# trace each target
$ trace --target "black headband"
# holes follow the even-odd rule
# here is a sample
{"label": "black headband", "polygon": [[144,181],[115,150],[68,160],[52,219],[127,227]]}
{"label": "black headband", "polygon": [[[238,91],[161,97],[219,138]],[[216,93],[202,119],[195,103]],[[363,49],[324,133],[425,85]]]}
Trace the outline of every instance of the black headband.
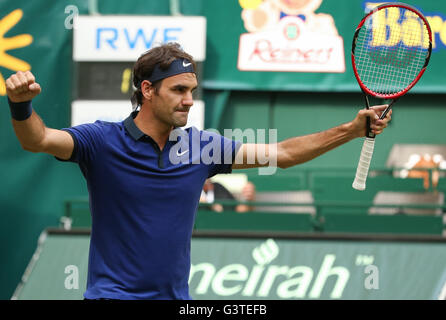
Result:
{"label": "black headband", "polygon": [[147,80],[153,83],[159,80],[179,74],[184,73],[195,73],[195,71],[192,63],[186,59],[175,59],[166,70],[162,70],[158,64],[156,64],[152,73],[149,77],[144,78],[139,81],[137,87],[140,87],[142,81]]}

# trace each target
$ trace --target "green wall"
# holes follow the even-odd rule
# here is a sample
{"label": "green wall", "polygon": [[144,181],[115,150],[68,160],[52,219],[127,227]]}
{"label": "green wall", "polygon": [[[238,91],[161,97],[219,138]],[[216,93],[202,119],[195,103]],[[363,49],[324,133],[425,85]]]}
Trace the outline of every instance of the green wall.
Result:
{"label": "green wall", "polygon": [[[35,154],[22,150],[12,128],[6,97],[0,95],[0,137],[1,141],[0,158],[0,223],[0,299],[10,299],[36,247],[39,235],[46,226],[58,226],[60,217],[64,214],[64,200],[87,196],[87,190],[85,182],[77,165],[70,163],[62,163],[45,154]],[[88,14],[91,9],[89,3],[95,2],[86,0],[40,0],[32,1],[20,0],[18,1],[0,1],[0,20],[19,8],[23,13],[22,18],[5,33],[5,38],[11,38],[23,34],[30,34],[34,41],[28,46],[7,51],[7,53],[28,63],[42,88],[42,92],[33,102],[33,106],[48,127],[61,128],[70,126],[70,118],[72,82],[75,76],[72,61],[72,30],[64,28],[68,15],[65,11],[67,6],[76,6],[81,14]],[[136,0],[131,2],[115,1],[98,1],[95,10],[102,14],[149,14],[170,15],[169,0],[159,1]],[[201,11],[201,0],[194,0],[184,7],[184,13],[198,15]],[[5,80],[16,71],[5,68],[0,60],[0,72]]]}
{"label": "green wall", "polygon": [[[56,225],[63,209],[63,199],[85,193],[86,189],[76,165],[60,163],[48,155],[28,153],[22,150],[12,129],[11,120],[5,96],[0,98],[0,135],[1,139],[0,158],[0,229],[0,298],[9,300],[37,245],[37,239],[43,228]],[[10,55],[22,59],[31,65],[31,70],[35,75],[42,88],[42,94],[33,101],[33,105],[48,126],[57,128],[69,126],[70,120],[70,99],[72,70],[70,61],[72,36],[71,31],[64,28],[65,13],[64,8],[71,3],[78,6],[80,13],[87,13],[86,1],[0,1],[0,18],[19,8],[24,11],[22,19],[4,35],[8,38],[23,34],[31,34],[34,40],[30,46],[8,51]],[[5,79],[12,75],[13,71],[0,66],[0,71]]]}
{"label": "green wall", "polygon": [[[309,134],[324,130],[352,120],[358,111],[363,107],[363,96],[358,93],[317,93],[295,92],[237,92],[231,92],[230,97],[218,128],[222,133],[224,128],[263,128],[278,129],[278,141],[291,137]],[[418,144],[444,144],[446,140],[446,110],[444,102],[445,94],[421,94],[413,95],[409,94],[401,99],[395,104],[391,122],[383,134],[378,136],[373,157],[372,168],[383,168],[393,145],[397,143]],[[310,162],[288,169],[292,171],[298,171],[303,168],[331,167],[336,168],[349,168],[356,167],[363,139],[356,139]],[[375,100],[375,104],[382,103]]]}

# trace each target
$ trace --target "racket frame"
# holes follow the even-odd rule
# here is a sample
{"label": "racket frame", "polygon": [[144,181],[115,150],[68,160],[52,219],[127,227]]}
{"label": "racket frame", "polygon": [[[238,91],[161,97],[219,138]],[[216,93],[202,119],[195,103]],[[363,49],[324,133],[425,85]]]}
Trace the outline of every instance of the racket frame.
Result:
{"label": "racket frame", "polygon": [[[366,109],[370,109],[370,105],[368,97],[369,96],[382,99],[392,99],[391,102],[381,115],[379,119],[384,119],[396,101],[405,94],[417,83],[424,73],[431,57],[432,47],[432,32],[428,21],[420,11],[413,7],[404,3],[396,2],[379,5],[364,16],[356,28],[352,43],[351,57],[354,74],[359,85],[363,93],[365,101]],[[362,82],[357,69],[355,61],[355,52],[358,35],[362,27],[370,16],[377,12],[377,11],[385,9],[391,7],[397,7],[412,11],[418,15],[423,21],[427,29],[429,37],[428,50],[425,62],[421,70],[415,79],[404,89],[392,94],[383,94],[372,91]],[[366,143],[371,143],[370,139],[374,139],[376,135],[371,131],[370,127],[371,121],[370,117],[367,117],[366,128],[366,140],[364,143],[363,150]],[[363,185],[358,187],[358,173],[360,171],[360,165],[358,165],[356,176],[353,186],[356,189],[361,190],[365,190],[365,179]],[[371,156],[368,160],[367,170],[363,167],[362,169],[363,173],[368,171],[368,167],[370,164]],[[363,154],[361,154],[360,163],[362,160]]]}
{"label": "racket frame", "polygon": [[[389,3],[378,6],[365,15],[357,27],[353,38],[351,54],[352,64],[355,77],[361,89],[366,96],[366,105],[369,110],[369,104],[367,95],[382,99],[393,99],[393,100],[381,115],[380,120],[384,119],[387,114],[390,110],[393,104],[397,99],[405,94],[417,83],[424,73],[431,57],[432,45],[432,32],[429,24],[427,20],[421,12],[412,6],[398,2],[393,3]],[[400,7],[411,11],[417,14],[423,21],[427,28],[429,36],[428,53],[423,67],[417,76],[405,89],[393,94],[380,94],[369,89],[362,81],[360,77],[356,66],[354,54],[358,35],[362,27],[370,16],[378,11],[379,11],[391,7]]]}

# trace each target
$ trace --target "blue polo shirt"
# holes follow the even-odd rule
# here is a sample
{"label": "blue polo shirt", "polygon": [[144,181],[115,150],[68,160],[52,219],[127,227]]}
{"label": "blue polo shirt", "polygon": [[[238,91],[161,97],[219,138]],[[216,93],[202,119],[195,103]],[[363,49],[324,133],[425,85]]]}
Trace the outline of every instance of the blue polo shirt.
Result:
{"label": "blue polo shirt", "polygon": [[92,220],[87,287],[84,297],[88,299],[108,298],[113,299],[190,299],[188,284],[190,265],[190,249],[193,226],[202,188],[206,179],[218,173],[230,173],[233,159],[240,144],[214,133],[199,130],[194,127],[186,129],[175,129],[175,134],[161,151],[152,138],[140,131],[134,122],[135,112],[124,121],[115,123],[100,121],[64,129],[72,135],[75,147],[70,161],[78,163],[87,182]]}

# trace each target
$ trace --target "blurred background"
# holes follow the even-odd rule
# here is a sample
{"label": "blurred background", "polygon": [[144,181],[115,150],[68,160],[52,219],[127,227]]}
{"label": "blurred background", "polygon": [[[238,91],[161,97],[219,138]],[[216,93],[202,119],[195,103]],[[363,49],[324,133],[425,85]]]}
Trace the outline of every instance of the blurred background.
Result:
{"label": "blurred background", "polygon": [[[21,149],[12,129],[4,81],[18,70],[32,70],[43,91],[32,103],[48,127],[62,128],[98,119],[117,121],[124,119],[131,111],[131,67],[140,54],[160,42],[177,41],[198,60],[200,86],[190,124],[201,128],[250,130],[267,142],[273,139],[268,130],[277,128],[277,140],[321,131],[352,120],[364,103],[351,66],[351,42],[356,27],[365,12],[382,2],[341,0],[288,1],[280,0],[131,0],[58,0],[0,0],[0,132],[0,255],[0,299],[80,299],[85,287],[90,222],[86,184],[76,164],[59,162],[49,155],[28,153]],[[226,177],[216,177],[212,180],[227,189],[232,196],[204,200],[197,215],[192,250],[191,295],[197,299],[285,299],[290,298],[401,299],[437,299],[445,296],[446,258],[443,215],[445,210],[446,107],[444,103],[446,91],[446,4],[432,0],[406,1],[422,11],[430,23],[434,36],[433,53],[426,73],[413,89],[396,104],[390,125],[377,140],[366,190],[361,192],[351,188],[362,144],[361,138],[353,141],[310,162],[284,170],[279,169],[272,175],[261,175],[258,170],[242,170]],[[67,285],[67,276],[74,276],[78,274],[78,287]],[[244,191],[247,183],[255,187],[247,197]],[[248,207],[242,212],[235,209],[240,203]],[[221,204],[221,211],[208,203]]]}

